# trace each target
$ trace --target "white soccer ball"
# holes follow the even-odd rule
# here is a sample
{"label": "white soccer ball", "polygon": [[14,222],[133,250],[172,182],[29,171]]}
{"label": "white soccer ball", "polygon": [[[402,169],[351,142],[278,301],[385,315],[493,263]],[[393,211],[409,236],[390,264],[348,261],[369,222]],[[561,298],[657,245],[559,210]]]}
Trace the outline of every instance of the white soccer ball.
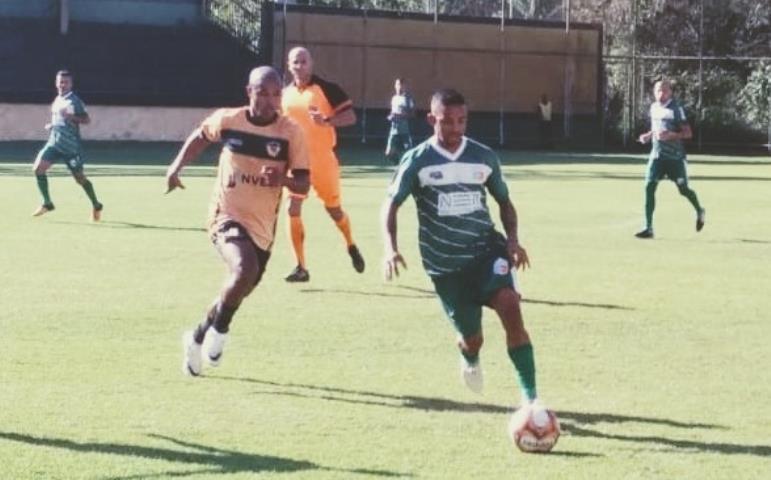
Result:
{"label": "white soccer ball", "polygon": [[559,422],[554,412],[538,404],[521,407],[512,415],[509,425],[509,434],[513,442],[521,451],[529,453],[545,453],[550,451],[556,444],[561,432]]}

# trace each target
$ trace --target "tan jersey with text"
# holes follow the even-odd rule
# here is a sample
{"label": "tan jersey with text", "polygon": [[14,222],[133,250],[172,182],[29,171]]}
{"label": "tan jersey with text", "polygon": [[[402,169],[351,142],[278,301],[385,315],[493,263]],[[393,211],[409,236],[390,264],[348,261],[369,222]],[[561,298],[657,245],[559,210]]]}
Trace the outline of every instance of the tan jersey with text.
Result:
{"label": "tan jersey with text", "polygon": [[295,122],[285,116],[279,116],[275,122],[264,126],[257,125],[248,118],[248,107],[227,109],[219,109],[203,121],[201,128],[203,136],[209,141],[223,143],[216,180],[210,203],[209,216],[209,228],[211,233],[226,221],[236,221],[245,228],[256,245],[267,252],[271,249],[274,239],[277,219],[283,187],[267,185],[264,175],[268,169],[277,169],[281,172],[294,169],[309,169],[308,151],[302,130]]}

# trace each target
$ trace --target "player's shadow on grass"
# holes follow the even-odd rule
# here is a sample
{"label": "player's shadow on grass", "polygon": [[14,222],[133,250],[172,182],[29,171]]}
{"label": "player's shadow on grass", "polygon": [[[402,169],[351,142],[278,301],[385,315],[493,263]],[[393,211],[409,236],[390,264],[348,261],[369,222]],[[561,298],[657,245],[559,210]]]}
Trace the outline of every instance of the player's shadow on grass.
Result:
{"label": "player's shadow on grass", "polygon": [[206,229],[201,227],[180,227],[161,225],[156,225],[116,221],[105,221],[100,224],[109,228],[121,228],[144,229],[156,230],[177,231],[206,232]]}
{"label": "player's shadow on grass", "polygon": [[[337,293],[351,295],[420,299],[435,299],[436,295],[434,291],[420,288],[401,285],[396,285],[389,288],[394,289],[407,290],[415,294],[390,293],[385,291],[372,292],[341,289],[327,289],[305,288],[300,290],[301,293],[324,293],[322,294]],[[558,301],[524,298],[521,303],[552,306],[557,307],[575,307],[630,311],[635,309],[626,306],[611,304],[594,303],[563,301]]]}
{"label": "player's shadow on grass", "polygon": [[179,227],[163,225],[156,225],[136,223],[131,222],[115,221],[87,222],[52,221],[51,223],[77,225],[85,225],[102,228],[127,229],[144,229],[153,230],[176,231],[205,232],[207,229],[200,227]]}
{"label": "player's shadow on grass", "polygon": [[411,476],[407,474],[383,470],[363,469],[341,469],[323,466],[313,462],[288,458],[253,454],[216,448],[184,441],[162,435],[150,434],[149,437],[168,442],[180,448],[162,448],[128,444],[95,442],[78,442],[62,438],[48,437],[0,431],[0,441],[9,441],[50,448],[56,448],[71,452],[104,454],[155,460],[200,466],[192,470],[174,470],[151,474],[139,474],[126,476],[102,477],[106,480],[126,480],[136,478],[154,478],[181,477],[205,474],[266,473],[287,473],[316,470],[346,474],[360,474],[384,477]]}
{"label": "player's shadow on grass", "polygon": [[771,241],[767,240],[749,239],[739,239],[737,240],[741,243],[758,244],[771,244]]}
{"label": "player's shadow on grass", "polygon": [[[571,435],[629,442],[663,445],[680,450],[709,453],[751,455],[771,458],[771,445],[750,445],[682,440],[660,436],[633,435],[609,433],[586,427],[599,424],[641,424],[683,429],[687,431],[695,429],[718,430],[728,430],[723,426],[709,423],[685,422],[671,419],[601,413],[594,413],[570,411],[557,411],[563,431]],[[255,391],[256,395],[272,395],[305,398],[391,408],[405,408],[437,412],[508,414],[513,411],[513,407],[486,403],[469,403],[439,398],[379,393],[313,385],[275,382],[258,379],[218,376],[209,378],[216,380],[237,381],[272,388]]]}

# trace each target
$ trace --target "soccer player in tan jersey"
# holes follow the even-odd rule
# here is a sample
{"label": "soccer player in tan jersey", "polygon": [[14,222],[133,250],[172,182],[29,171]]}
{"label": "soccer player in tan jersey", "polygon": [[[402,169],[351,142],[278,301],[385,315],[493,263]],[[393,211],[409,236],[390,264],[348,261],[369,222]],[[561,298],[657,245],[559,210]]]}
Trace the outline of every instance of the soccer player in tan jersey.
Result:
{"label": "soccer player in tan jersey", "polygon": [[211,143],[223,143],[223,148],[219,160],[218,172],[210,204],[208,231],[215,246],[227,266],[229,273],[219,295],[201,323],[183,336],[184,350],[183,372],[193,376],[200,375],[202,368],[202,347],[205,337],[209,337],[206,355],[209,363],[214,367],[220,363],[224,345],[234,313],[259,282],[265,270],[273,243],[283,186],[297,194],[306,194],[310,188],[308,154],[303,133],[295,122],[279,113],[282,93],[282,79],[273,67],[258,67],[251,71],[246,89],[250,105],[239,108],[219,109],[203,121],[189,136],[166,173],[167,193],[183,186],[179,177],[181,170],[194,159]]}
{"label": "soccer player in tan jersey", "polygon": [[[288,69],[292,76],[292,83],[283,90],[282,111],[298,123],[304,131],[309,147],[311,166],[310,178],[312,187],[323,202],[326,210],[344,237],[349,255],[355,270],[360,273],[365,270],[365,262],[352,237],[349,217],[343,210],[341,204],[339,162],[334,151],[336,144],[336,127],[351,126],[357,121],[352,102],[340,87],[313,74],[313,60],[308,50],[302,47],[295,47],[288,53]],[[307,282],[309,278],[304,251],[304,228],[301,218],[303,195],[290,194],[288,213],[290,234],[297,263],[296,268],[284,279],[289,282]]]}

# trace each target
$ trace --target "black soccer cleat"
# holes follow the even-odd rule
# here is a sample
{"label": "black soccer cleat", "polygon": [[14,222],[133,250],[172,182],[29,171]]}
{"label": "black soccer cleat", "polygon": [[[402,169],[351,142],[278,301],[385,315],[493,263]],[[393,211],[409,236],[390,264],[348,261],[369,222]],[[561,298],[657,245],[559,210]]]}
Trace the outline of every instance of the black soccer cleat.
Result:
{"label": "black soccer cleat", "polygon": [[362,273],[365,269],[365,262],[359,250],[356,245],[352,245],[348,247],[348,252],[351,258],[353,267],[358,273]]}
{"label": "black soccer cleat", "polygon": [[697,215],[696,224],[696,231],[699,232],[702,230],[705,224],[705,213],[706,213],[704,208],[702,208],[698,211]]}
{"label": "black soccer cleat", "polygon": [[285,277],[285,281],[291,283],[304,282],[308,282],[310,278],[308,270],[304,269],[301,265],[297,265],[295,269],[287,276]]}
{"label": "black soccer cleat", "polygon": [[635,236],[640,239],[653,239],[654,237],[653,229],[648,228],[636,233]]}

